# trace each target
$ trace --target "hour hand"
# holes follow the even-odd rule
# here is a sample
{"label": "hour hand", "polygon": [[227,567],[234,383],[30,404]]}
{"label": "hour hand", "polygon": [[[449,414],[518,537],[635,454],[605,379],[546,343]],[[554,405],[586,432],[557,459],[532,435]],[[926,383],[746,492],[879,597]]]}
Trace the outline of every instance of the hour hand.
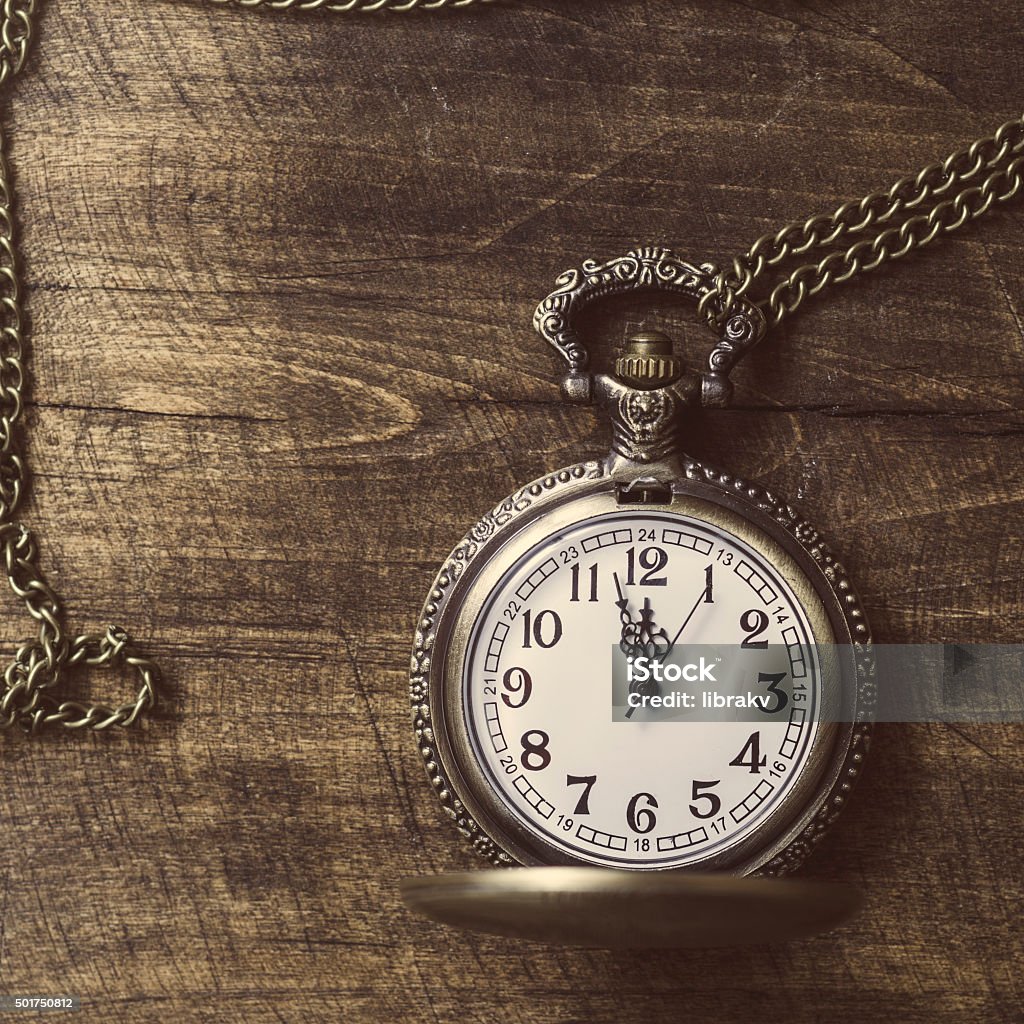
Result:
{"label": "hour hand", "polygon": [[613,576],[618,596],[618,600],[616,601],[616,605],[624,615],[627,611],[628,607],[628,600],[624,595],[620,581],[617,572],[612,575]]}
{"label": "hour hand", "polygon": [[[620,618],[622,625],[619,648],[628,657],[635,657],[639,652],[638,644],[640,623],[634,621],[629,610],[629,602],[625,595],[617,573],[612,573],[618,597],[616,604],[620,612]],[[636,709],[630,706],[626,712],[626,718],[630,719]],[[632,683],[629,692],[633,692]]]}
{"label": "hour hand", "polygon": [[620,638],[620,649],[627,655],[634,653],[634,649],[636,638],[635,634],[638,624],[634,622],[629,611],[629,603],[623,592],[617,573],[613,575],[618,597],[616,604],[620,612],[620,619],[622,626]]}

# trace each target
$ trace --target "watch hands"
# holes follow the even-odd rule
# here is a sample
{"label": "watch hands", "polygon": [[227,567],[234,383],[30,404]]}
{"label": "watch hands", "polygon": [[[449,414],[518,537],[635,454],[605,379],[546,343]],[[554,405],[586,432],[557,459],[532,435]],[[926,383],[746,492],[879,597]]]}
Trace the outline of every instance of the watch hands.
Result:
{"label": "watch hands", "polygon": [[649,598],[645,598],[644,606],[640,611],[639,618],[635,620],[629,614],[628,607],[622,608],[622,633],[620,641],[620,649],[628,656],[662,660],[668,651],[669,638],[666,630],[657,625]]}
{"label": "watch hands", "polygon": [[663,660],[668,648],[669,638],[666,630],[656,624],[654,612],[649,598],[645,598],[643,607],[640,612],[640,619],[637,624],[637,639],[641,654],[652,659]]}
{"label": "watch hands", "polygon": [[[615,581],[620,600],[616,603],[621,610],[624,625],[620,647],[628,656],[653,658],[664,664],[674,650],[675,646],[692,620],[701,604],[710,603],[712,592],[711,576],[674,637],[670,641],[666,631],[656,625],[650,599],[646,598],[638,620],[634,622],[628,612],[628,602],[624,595],[616,573]],[[651,695],[659,692],[660,686],[653,680],[641,682],[631,680],[629,692]],[[625,717],[630,719],[636,708],[630,705]]]}
{"label": "watch hands", "polygon": [[[669,638],[666,629],[657,626],[650,598],[645,598],[638,619],[634,620],[629,610],[629,602],[624,594],[617,572],[613,576],[618,596],[617,605],[622,623],[622,631],[619,646],[623,653],[632,658],[642,657],[661,660],[667,654]],[[632,681],[628,692],[651,695],[657,693],[660,688],[656,681]],[[631,705],[626,712],[626,719],[631,718],[636,708]]]}

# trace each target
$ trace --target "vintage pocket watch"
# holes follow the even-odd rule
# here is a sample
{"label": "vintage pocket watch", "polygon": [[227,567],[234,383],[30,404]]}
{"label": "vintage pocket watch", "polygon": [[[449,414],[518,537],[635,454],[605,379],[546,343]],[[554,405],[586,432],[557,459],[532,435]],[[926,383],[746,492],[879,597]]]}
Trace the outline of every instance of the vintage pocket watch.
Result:
{"label": "vintage pocket watch", "polygon": [[[477,523],[447,559],[427,597],[416,637],[411,690],[417,739],[433,788],[458,830],[493,864],[594,866],[641,871],[678,868],[781,875],[800,863],[842,809],[867,751],[874,689],[868,625],[852,584],[815,529],[773,493],[687,457],[680,442],[680,412],[727,403],[731,368],[765,333],[761,309],[741,298],[727,319],[701,373],[686,370],[667,337],[651,331],[632,336],[611,373],[592,373],[576,324],[584,306],[615,293],[660,289],[699,300],[712,290],[712,268],[692,266],[665,249],[646,248],[603,264],[589,262],[559,278],[557,290],[538,307],[534,326],[568,364],[561,391],[569,402],[598,404],[613,423],[610,453],[551,473],[517,490]],[[735,645],[753,682],[765,692],[785,678],[791,689],[760,712],[730,721],[681,721],[636,698],[616,721],[611,666],[616,649],[633,640],[635,652],[660,641],[667,647],[681,643]]]}

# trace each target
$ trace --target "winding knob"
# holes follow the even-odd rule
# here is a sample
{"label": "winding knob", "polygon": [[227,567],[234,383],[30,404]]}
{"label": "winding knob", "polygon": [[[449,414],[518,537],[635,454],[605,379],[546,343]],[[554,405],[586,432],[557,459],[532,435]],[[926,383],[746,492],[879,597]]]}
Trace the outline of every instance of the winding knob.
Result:
{"label": "winding knob", "polygon": [[667,385],[679,377],[683,369],[682,361],[674,356],[672,341],[667,335],[659,331],[642,331],[632,335],[627,339],[625,351],[615,362],[615,375],[626,384],[640,389],[653,389]]}

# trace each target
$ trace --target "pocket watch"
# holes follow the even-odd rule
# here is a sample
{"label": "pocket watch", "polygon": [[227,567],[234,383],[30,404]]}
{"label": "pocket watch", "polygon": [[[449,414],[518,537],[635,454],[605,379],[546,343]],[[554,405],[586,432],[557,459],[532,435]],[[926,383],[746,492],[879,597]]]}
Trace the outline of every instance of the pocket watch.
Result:
{"label": "pocket watch", "polygon": [[[597,404],[612,422],[612,447],[607,456],[560,469],[520,488],[479,521],[447,559],[430,590],[416,634],[411,697],[419,748],[440,803],[463,835],[493,864],[593,866],[641,871],[678,868],[781,875],[800,863],[842,809],[867,752],[874,687],[867,620],[851,583],[814,528],[771,492],[686,456],[681,445],[680,413],[698,406],[724,406],[730,394],[729,371],[764,335],[765,315],[745,298],[736,302],[701,372],[688,370],[664,334],[634,333],[609,373],[593,373],[576,325],[584,307],[614,294],[657,288],[699,301],[713,287],[713,268],[688,264],[665,248],[642,248],[617,259],[568,272],[536,312],[535,327],[567,363],[561,394],[570,402]],[[743,664],[732,668],[762,693],[764,709],[729,720],[683,720],[667,714],[651,672],[616,695],[615,650],[655,653],[654,670],[675,645],[733,645]],[[711,664],[701,674],[715,680]]]}

